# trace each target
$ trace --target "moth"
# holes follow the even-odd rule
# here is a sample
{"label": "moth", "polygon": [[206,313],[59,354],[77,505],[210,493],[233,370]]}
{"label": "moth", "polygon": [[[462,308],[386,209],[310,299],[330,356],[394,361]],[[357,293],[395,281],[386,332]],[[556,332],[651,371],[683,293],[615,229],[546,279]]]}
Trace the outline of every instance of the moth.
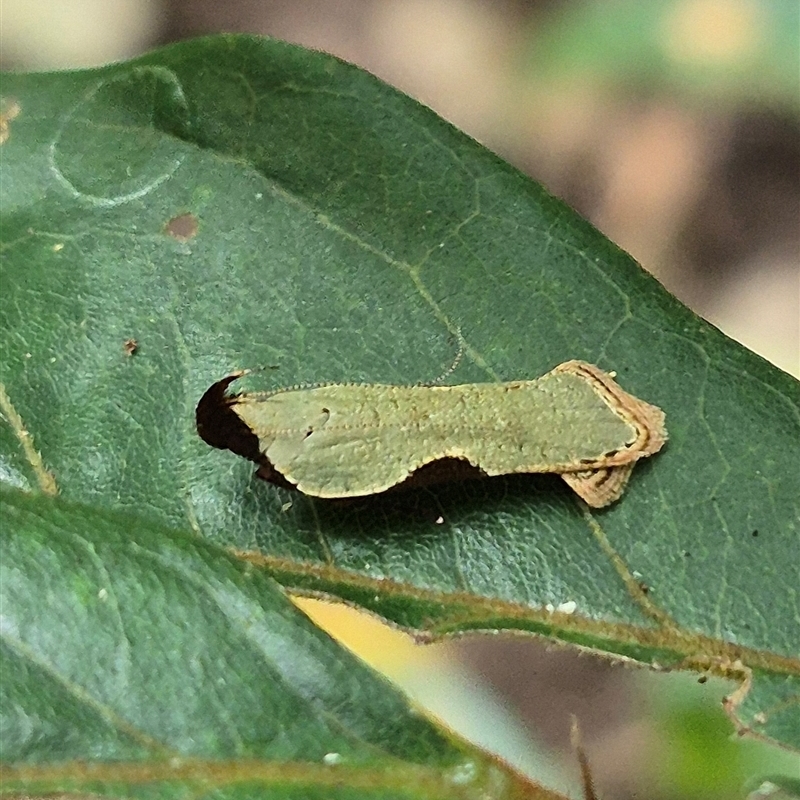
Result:
{"label": "moth", "polygon": [[378,494],[399,486],[410,486],[470,475],[492,476],[519,473],[557,473],[590,507],[601,508],[620,498],[637,460],[657,453],[667,440],[664,411],[625,392],[610,374],[584,361],[567,361],[536,380],[437,386],[404,386],[373,384],[335,384],[281,389],[262,393],[228,393],[229,386],[245,372],[235,372],[210,386],[196,408],[197,431],[204,441],[215,448],[228,449],[260,465],[257,474],[266,480],[318,498],[348,498]]}

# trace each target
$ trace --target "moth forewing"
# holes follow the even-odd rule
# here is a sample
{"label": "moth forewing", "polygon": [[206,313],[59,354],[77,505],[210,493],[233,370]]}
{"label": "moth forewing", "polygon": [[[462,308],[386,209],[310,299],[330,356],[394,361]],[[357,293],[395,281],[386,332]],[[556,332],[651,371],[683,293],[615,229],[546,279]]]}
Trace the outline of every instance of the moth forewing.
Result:
{"label": "moth forewing", "polygon": [[613,411],[632,426],[636,433],[636,438],[629,447],[630,451],[636,454],[635,459],[652,455],[659,451],[668,439],[664,424],[665,420],[664,412],[658,407],[645,402],[626,392],[619,386],[610,374],[591,364],[575,360],[558,365],[551,373],[566,373],[575,375],[584,379]]}
{"label": "moth forewing", "polygon": [[565,473],[561,474],[561,478],[589,505],[596,508],[601,508],[610,504],[619,498],[627,485],[633,469],[633,462],[626,465],[579,472]]}
{"label": "moth forewing", "polygon": [[450,386],[406,386],[342,384],[282,390],[264,394],[226,395],[225,390],[236,376],[230,376],[208,389],[197,408],[198,432],[210,445],[230,449],[261,464],[260,474],[295,487],[306,494],[328,498],[364,496],[383,492],[406,481],[424,466],[445,459],[461,459],[488,475],[531,472],[561,474],[572,488],[591,505],[601,507],[620,497],[635,461],[658,451],[666,440],[663,411],[626,393],[608,374],[588,363],[573,361],[562,364],[538,380]]}

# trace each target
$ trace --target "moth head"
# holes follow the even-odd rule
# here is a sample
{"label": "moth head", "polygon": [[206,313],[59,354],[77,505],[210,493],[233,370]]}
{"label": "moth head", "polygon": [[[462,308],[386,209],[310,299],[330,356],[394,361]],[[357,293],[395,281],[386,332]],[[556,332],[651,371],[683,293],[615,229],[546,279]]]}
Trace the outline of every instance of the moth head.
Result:
{"label": "moth head", "polygon": [[236,372],[215,383],[203,394],[196,408],[196,425],[199,436],[210,446],[220,449],[227,449],[250,460],[259,463],[261,458],[258,438],[235,412],[233,407],[239,395],[227,393],[228,386],[245,372]]}

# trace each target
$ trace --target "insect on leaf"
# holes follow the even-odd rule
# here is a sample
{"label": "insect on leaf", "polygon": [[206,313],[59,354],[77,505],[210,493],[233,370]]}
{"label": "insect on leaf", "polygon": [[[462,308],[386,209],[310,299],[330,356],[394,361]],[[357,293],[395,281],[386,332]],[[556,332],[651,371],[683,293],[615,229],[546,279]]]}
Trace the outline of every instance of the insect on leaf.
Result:
{"label": "insect on leaf", "polygon": [[227,394],[227,387],[244,373],[237,372],[212,385],[201,399],[196,411],[198,433],[209,445],[237,453],[259,464],[260,477],[320,498],[343,498],[376,494],[401,485],[412,485],[417,470],[440,461],[461,462],[472,474],[556,473],[592,507],[602,507],[620,498],[636,461],[659,451],[667,439],[663,411],[626,393],[609,374],[586,362],[569,361],[536,380],[437,386],[402,386],[371,384],[335,384],[262,393]]}

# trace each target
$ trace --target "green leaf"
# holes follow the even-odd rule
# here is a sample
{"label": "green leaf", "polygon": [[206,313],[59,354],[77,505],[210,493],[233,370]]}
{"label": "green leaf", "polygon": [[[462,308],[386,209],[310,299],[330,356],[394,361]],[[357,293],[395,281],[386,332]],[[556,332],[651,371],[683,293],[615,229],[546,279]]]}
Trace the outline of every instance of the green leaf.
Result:
{"label": "green leaf", "polygon": [[[139,518],[0,488],[3,536],[0,540],[0,604],[2,608],[0,707],[3,791],[49,792],[90,791],[138,793],[158,785],[166,794],[199,786],[225,797],[327,797],[472,797],[492,785],[502,793],[512,791],[516,780],[483,756],[458,747],[411,708],[396,690],[313,625],[266,575],[195,536],[145,523]],[[87,768],[85,760],[108,763]]]}
{"label": "green leaf", "polygon": [[[543,189],[422,107],[352,66],[283,43],[243,37],[219,37],[172,46],[130,63],[87,72],[4,76],[8,139],[2,147],[2,277],[0,343],[3,382],[0,469],[5,480],[33,492],[52,477],[63,497],[97,510],[116,508],[147,524],[190,529],[212,542],[234,548],[287,586],[339,596],[432,637],[472,629],[519,628],[649,664],[705,669],[746,681],[730,705],[743,727],[800,747],[800,618],[797,589],[800,584],[800,385],[686,310],[624,253]],[[521,476],[469,482],[338,505],[303,497],[256,480],[251,463],[206,446],[194,432],[194,406],[207,387],[238,367],[277,367],[247,377],[247,389],[323,381],[430,382],[449,369],[461,336],[465,355],[448,382],[536,378],[560,362],[577,357],[616,372],[622,388],[665,409],[670,440],[664,452],[637,466],[622,500],[601,513],[589,512],[556,477]]]}

